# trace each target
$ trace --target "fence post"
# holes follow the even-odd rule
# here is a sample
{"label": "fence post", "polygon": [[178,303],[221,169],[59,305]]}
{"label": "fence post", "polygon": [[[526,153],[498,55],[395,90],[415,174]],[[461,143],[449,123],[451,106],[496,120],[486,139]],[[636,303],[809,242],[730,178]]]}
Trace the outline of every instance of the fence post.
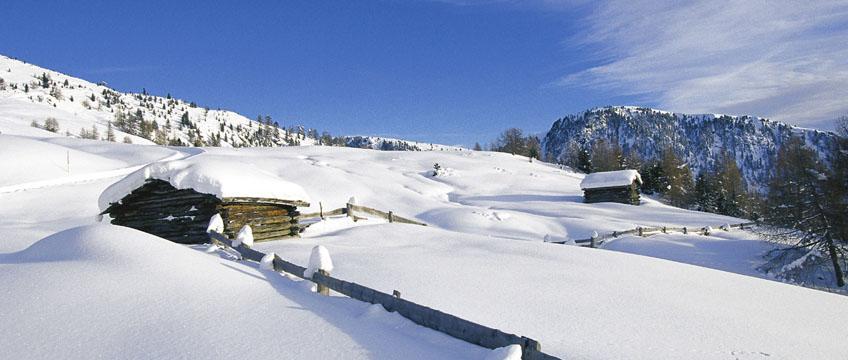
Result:
{"label": "fence post", "polygon": [[[329,296],[329,287],[326,286],[320,283],[316,283],[317,285],[317,293],[324,295]],[[318,268],[317,273],[318,273],[325,276],[330,276],[330,273],[324,270]]]}
{"label": "fence post", "polygon": [[323,209],[322,201],[321,203],[319,200],[319,215],[322,220],[324,220]]}
{"label": "fence post", "polygon": [[638,228],[637,226],[638,236],[642,237],[643,235],[643,229],[640,225]]}
{"label": "fence post", "polygon": [[590,248],[595,248],[596,246],[596,239],[595,237],[591,237],[590,240]]}
{"label": "fence post", "polygon": [[662,231],[663,233],[667,233],[667,229],[666,226],[663,226]]}
{"label": "fence post", "polygon": [[353,218],[355,222],[356,220],[356,219],[353,214],[352,206],[353,205],[348,202],[346,205],[346,208],[347,216]]}
{"label": "fence post", "polygon": [[688,234],[688,230],[687,227],[683,227],[683,234]]}
{"label": "fence post", "polygon": [[401,294],[400,291],[396,290],[393,290],[393,291],[392,295],[396,298],[400,299],[401,298]]}
{"label": "fence post", "polygon": [[388,221],[391,223],[393,223],[393,213],[394,212],[390,211],[388,213]]}

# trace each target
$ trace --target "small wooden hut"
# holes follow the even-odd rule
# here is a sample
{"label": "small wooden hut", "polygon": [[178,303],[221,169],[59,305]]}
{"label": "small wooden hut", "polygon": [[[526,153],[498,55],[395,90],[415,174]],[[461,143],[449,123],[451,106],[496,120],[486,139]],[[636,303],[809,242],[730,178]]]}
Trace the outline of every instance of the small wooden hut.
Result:
{"label": "small wooden hut", "polygon": [[[130,227],[179,243],[205,243],[209,241],[206,230],[212,215],[220,214],[224,222],[224,234],[233,239],[244,225],[251,225],[255,242],[299,235],[297,207],[309,207],[308,199],[301,188],[296,185],[276,179],[254,168],[246,169],[238,164],[222,178],[216,178],[214,173],[204,172],[204,167],[181,166],[165,166],[134,173],[108,188],[101,197],[101,214],[109,214],[112,224]],[[176,185],[166,180],[175,178],[183,180]],[[271,191],[263,190],[266,186],[272,187]],[[283,195],[273,197],[268,195]]]}
{"label": "small wooden hut", "polygon": [[640,205],[640,188],[642,181],[639,173],[635,170],[622,170],[618,171],[599,172],[587,174],[580,185],[584,193],[584,203],[612,202],[634,205]]}

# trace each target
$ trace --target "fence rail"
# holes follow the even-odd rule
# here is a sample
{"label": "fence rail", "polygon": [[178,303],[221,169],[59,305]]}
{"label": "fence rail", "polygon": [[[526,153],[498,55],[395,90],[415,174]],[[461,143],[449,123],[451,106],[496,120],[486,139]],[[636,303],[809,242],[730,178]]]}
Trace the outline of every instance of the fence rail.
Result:
{"label": "fence rail", "polygon": [[386,212],[381,210],[355,204],[347,203],[346,207],[323,212],[323,206],[319,204],[321,208],[320,212],[302,214],[297,217],[299,221],[317,219],[323,219],[329,216],[347,215],[354,218],[354,220],[365,219],[364,217],[355,216],[357,213],[370,215],[385,219],[392,223],[401,223],[425,226],[427,226],[427,224],[396,215],[391,211]]}
{"label": "fence rail", "polygon": [[[331,289],[346,296],[365,302],[382,305],[387,311],[396,312],[400,315],[419,325],[438,331],[460,340],[486,348],[494,349],[511,345],[519,345],[522,349],[522,359],[529,360],[554,360],[559,358],[542,352],[540,342],[526,337],[508,333],[463,319],[401,298],[399,291],[392,295],[361,285],[332,277],[329,273],[320,270],[307,279],[304,275],[306,268],[284,260],[275,255],[273,262],[273,269],[277,272],[284,272],[318,284],[320,293],[322,287]],[[241,244],[236,247],[232,247],[232,241],[225,236],[211,231],[209,235],[213,243],[233,249],[239,252],[244,259],[259,262],[266,254],[249,248]]]}
{"label": "fence rail", "polygon": [[[693,234],[709,235],[711,226],[688,228],[690,227],[669,227],[663,226],[661,227],[637,227],[633,229],[621,231],[615,231],[594,237],[583,239],[574,240],[573,243],[586,247],[596,247],[601,245],[610,239],[625,235],[631,235],[635,234],[644,237],[661,233],[679,232],[684,234],[695,233]],[[731,224],[719,227],[719,229],[724,229],[728,230],[732,228],[738,228],[742,229],[759,224],[755,222],[748,222],[746,223]],[[566,240],[561,241],[551,241],[551,243],[562,244],[566,244],[571,241]]]}

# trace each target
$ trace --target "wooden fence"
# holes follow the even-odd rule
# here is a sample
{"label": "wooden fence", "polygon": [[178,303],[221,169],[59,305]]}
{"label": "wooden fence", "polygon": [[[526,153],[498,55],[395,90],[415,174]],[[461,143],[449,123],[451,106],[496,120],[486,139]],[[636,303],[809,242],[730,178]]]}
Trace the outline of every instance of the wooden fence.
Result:
{"label": "wooden fence", "polygon": [[[625,235],[636,235],[644,237],[661,233],[679,232],[685,234],[693,233],[703,235],[709,235],[711,227],[690,228],[686,227],[637,227],[633,229],[621,231],[615,231],[594,237],[583,239],[574,240],[573,242],[581,246],[594,248],[604,244],[607,240]],[[732,224],[718,227],[719,230],[723,229],[728,231],[732,228],[738,228],[742,229],[759,224],[754,222],[745,223]],[[567,239],[562,241],[551,241],[551,243],[564,244],[569,243]]]}
{"label": "wooden fence", "polygon": [[321,203],[319,203],[320,208],[319,212],[313,213],[301,214],[298,218],[299,221],[307,220],[320,219],[331,216],[346,215],[352,217],[354,220],[367,219],[356,215],[358,214],[374,216],[385,219],[391,223],[401,223],[425,226],[427,226],[427,224],[399,216],[390,211],[387,212],[364,206],[347,203],[345,207],[325,212]]}
{"label": "wooden fence", "polygon": [[[319,293],[328,294],[327,288],[349,297],[365,302],[382,305],[388,312],[396,312],[400,315],[419,325],[435,330],[453,337],[485,348],[494,349],[516,344],[522,347],[522,359],[529,360],[551,360],[559,358],[542,352],[540,343],[533,339],[508,333],[463,319],[401,298],[400,293],[396,291],[392,295],[361,285],[332,277],[329,273],[319,270],[309,279],[304,276],[305,268],[282,259],[275,255],[273,262],[274,271],[288,273],[303,279],[315,282],[319,288]],[[209,232],[210,237],[213,243],[233,249],[239,252],[243,259],[259,262],[266,254],[249,248],[241,244],[236,247],[232,247],[232,241],[225,236],[215,232]]]}

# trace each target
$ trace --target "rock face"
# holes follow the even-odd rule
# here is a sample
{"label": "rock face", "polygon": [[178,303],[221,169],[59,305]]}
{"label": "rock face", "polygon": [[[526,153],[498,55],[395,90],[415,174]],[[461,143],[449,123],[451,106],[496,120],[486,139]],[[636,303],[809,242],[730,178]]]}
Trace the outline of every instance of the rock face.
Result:
{"label": "rock face", "polygon": [[580,149],[589,150],[593,144],[601,140],[619,143],[625,155],[633,151],[644,160],[658,160],[664,149],[671,149],[689,165],[695,175],[714,166],[723,150],[735,158],[749,189],[757,191],[764,191],[772,174],[777,152],[781,145],[792,136],[801,136],[809,147],[816,151],[825,163],[830,163],[834,149],[836,137],[834,133],[796,127],[762,118],[746,116],[731,116],[715,114],[681,114],[646,108],[617,106],[592,109],[580,114],[570,115],[555,121],[543,140],[543,153],[550,161],[565,162],[567,158]]}

